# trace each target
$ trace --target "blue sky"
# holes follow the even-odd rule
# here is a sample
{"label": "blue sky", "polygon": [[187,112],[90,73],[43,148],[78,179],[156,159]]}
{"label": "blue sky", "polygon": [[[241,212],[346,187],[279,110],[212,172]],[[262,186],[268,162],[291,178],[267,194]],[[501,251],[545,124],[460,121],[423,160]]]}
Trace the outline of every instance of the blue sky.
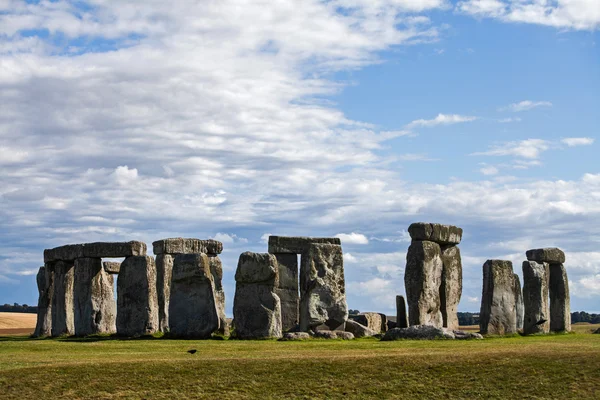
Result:
{"label": "blue sky", "polygon": [[409,223],[419,221],[450,223],[463,227],[464,290],[459,310],[478,311],[481,292],[481,267],[488,258],[510,259],[519,275],[527,248],[557,246],[566,250],[573,310],[600,311],[600,165],[597,159],[600,98],[599,3],[595,0],[474,0],[454,2],[439,0],[358,0],[254,2],[112,2],[0,1],[0,303],[36,303],[35,272],[42,262],[42,249],[69,243],[130,240],[152,241],[175,236],[222,239],[227,307],[231,313],[237,258],[242,251],[265,251],[268,234],[342,237],[349,308],[394,313],[395,295],[404,293],[403,276]]}

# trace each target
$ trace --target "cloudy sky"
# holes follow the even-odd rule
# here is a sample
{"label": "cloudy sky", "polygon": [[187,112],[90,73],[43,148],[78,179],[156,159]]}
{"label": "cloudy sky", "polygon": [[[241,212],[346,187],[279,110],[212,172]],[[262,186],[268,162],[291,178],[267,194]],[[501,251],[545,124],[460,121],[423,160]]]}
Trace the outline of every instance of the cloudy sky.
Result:
{"label": "cloudy sky", "polygon": [[557,246],[566,251],[573,310],[600,311],[600,42],[600,3],[596,0],[319,0],[109,1],[0,1],[0,303],[36,303],[35,272],[42,262],[43,249],[70,243],[135,240],[150,242],[167,237],[215,238],[224,242],[225,286],[230,314],[237,257],[245,250],[265,252],[267,235],[340,236],[343,242],[349,308],[394,313],[396,294],[404,294],[403,275],[411,221],[450,223],[463,227],[464,288],[460,311],[479,311],[483,262],[491,258],[511,259],[518,274],[527,248]]}

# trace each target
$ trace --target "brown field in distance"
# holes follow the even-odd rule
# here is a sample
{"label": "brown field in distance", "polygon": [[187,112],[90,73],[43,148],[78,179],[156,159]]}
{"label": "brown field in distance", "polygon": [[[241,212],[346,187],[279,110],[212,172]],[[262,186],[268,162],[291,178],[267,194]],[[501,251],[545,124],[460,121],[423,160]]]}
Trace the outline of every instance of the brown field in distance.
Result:
{"label": "brown field in distance", "polygon": [[30,313],[18,313],[0,312],[0,335],[20,334],[20,335],[33,333],[36,323],[37,315]]}

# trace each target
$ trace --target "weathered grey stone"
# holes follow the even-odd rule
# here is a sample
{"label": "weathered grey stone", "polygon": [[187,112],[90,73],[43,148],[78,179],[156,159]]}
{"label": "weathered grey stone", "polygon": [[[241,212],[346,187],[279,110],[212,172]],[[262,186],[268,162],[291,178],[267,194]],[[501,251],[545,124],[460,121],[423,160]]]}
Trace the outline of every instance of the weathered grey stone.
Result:
{"label": "weathered grey stone", "polygon": [[396,327],[401,328],[405,328],[409,326],[408,321],[408,317],[406,307],[406,302],[404,296],[400,295],[396,295],[396,300],[397,316],[396,323]]}
{"label": "weathered grey stone", "polygon": [[306,340],[311,338],[308,332],[288,332],[284,333],[281,339],[278,340],[283,341],[291,341],[302,340]]}
{"label": "weathered grey stone", "polygon": [[60,260],[65,261],[72,261],[78,258],[116,258],[142,255],[146,255],[146,244],[138,241],[131,241],[129,242],[101,242],[61,246],[53,249],[44,250],[44,258],[45,262],[51,262]]}
{"label": "weathered grey stone", "polygon": [[170,254],[158,254],[155,261],[157,273],[157,292],[158,304],[159,326],[160,331],[165,332],[169,332],[169,307],[172,273],[174,256]]}
{"label": "weathered grey stone", "polygon": [[565,253],[561,250],[557,248],[542,248],[540,249],[534,249],[526,251],[526,256],[528,261],[534,261],[538,263],[551,263],[564,264],[566,260]]}
{"label": "weathered grey stone", "polygon": [[570,304],[569,285],[566,270],[563,264],[556,263],[552,263],[549,267],[550,274],[549,285],[550,311],[550,330],[554,332],[571,331],[571,321]]}
{"label": "weathered grey stone", "polygon": [[159,330],[158,303],[156,287],[156,266],[153,258],[149,256],[132,256],[126,258],[121,265],[120,272],[117,282],[117,314],[116,325],[117,335],[133,337],[153,334]]}
{"label": "weathered grey stone", "polygon": [[268,252],[274,254],[280,253],[303,254],[307,252],[311,244],[328,244],[341,245],[341,240],[338,238],[323,238],[301,237],[270,236],[269,236],[268,248]]}
{"label": "weathered grey stone", "polygon": [[396,328],[398,327],[396,321],[392,321],[389,316],[387,323],[387,327],[386,331],[391,329]]}
{"label": "weathered grey stone", "polygon": [[395,328],[388,331],[382,338],[383,341],[388,341],[404,339],[417,339],[421,340],[442,339],[454,339],[455,335],[452,331],[445,328],[436,327],[428,325],[414,325],[407,328]]}
{"label": "weathered grey stone", "polygon": [[428,223],[418,222],[410,225],[408,231],[413,240],[424,241],[430,241],[435,242],[441,245],[446,245],[450,244],[454,245],[459,244],[462,238],[462,229],[458,227],[450,225],[445,225],[434,223]]}
{"label": "weathered grey stone", "polygon": [[341,331],[337,330],[333,332],[336,334],[337,338],[337,339],[348,340],[353,340],[355,337],[353,333],[346,331]]}
{"label": "weathered grey stone", "polygon": [[516,274],[514,274],[514,286],[515,304],[515,308],[516,326],[517,330],[522,330],[524,321],[524,307],[522,289],[519,276]]}
{"label": "weathered grey stone", "polygon": [[350,319],[355,321],[364,326],[374,331],[376,334],[385,332],[387,329],[387,317],[383,314],[378,313],[374,312],[365,312],[357,315],[348,316]]}
{"label": "weathered grey stone", "polygon": [[222,253],[223,247],[223,243],[212,239],[204,240],[192,238],[169,238],[153,242],[153,252],[155,255],[164,254],[198,254],[203,253],[209,255],[217,255]]}
{"label": "weathered grey stone", "polygon": [[443,246],[441,255],[443,266],[441,283],[440,288],[440,307],[442,315],[443,326],[452,329],[458,329],[459,323],[457,314],[458,310],[458,305],[460,301],[462,293],[462,266],[460,250],[457,246],[451,245],[447,246]]}
{"label": "weathered grey stone", "polygon": [[407,262],[404,279],[408,305],[409,319],[410,325],[428,325],[438,327],[442,327],[443,323],[442,316],[440,309],[440,288],[442,276],[443,264],[441,257],[441,249],[439,244],[429,241],[413,241],[408,250],[407,257]]}
{"label": "weathered grey stone", "polygon": [[473,332],[469,332],[457,330],[452,331],[455,337],[455,339],[460,340],[479,339],[483,339],[483,337],[481,334]]}
{"label": "weathered grey stone", "polygon": [[500,335],[516,333],[516,301],[514,289],[515,286],[512,262],[503,260],[487,260],[483,267],[483,287],[480,314],[480,333],[485,334],[493,334]]}
{"label": "weathered grey stone", "polygon": [[39,268],[36,279],[39,294],[38,301],[37,321],[33,336],[38,337],[50,336],[52,332],[52,307],[54,288],[54,281],[53,266],[47,263],[45,266]]}
{"label": "weathered grey stone", "polygon": [[367,337],[372,337],[378,333],[354,320],[350,319],[346,323],[345,327],[347,332],[352,333],[356,338]]}
{"label": "weathered grey stone", "polygon": [[225,310],[225,293],[222,285],[223,269],[221,259],[215,255],[213,256],[209,256],[210,269],[212,274],[215,287],[215,296],[218,314],[220,320],[218,333],[225,336],[229,336],[229,325],[227,324]]}
{"label": "weathered grey stone", "polygon": [[69,261],[57,261],[54,265],[54,291],[52,309],[52,336],[71,335],[75,335],[73,299],[74,277],[74,263]]}
{"label": "weathered grey stone", "polygon": [[549,323],[550,317],[548,302],[549,293],[548,282],[549,268],[548,264],[541,264],[534,261],[525,261],[523,264],[523,287],[524,309],[524,324],[523,331],[525,334],[544,333],[548,333],[550,325]]}
{"label": "weathered grey stone", "polygon": [[170,334],[176,337],[207,339],[220,328],[220,320],[217,305],[214,282],[210,267],[210,262],[207,254],[179,254],[174,257],[172,273],[168,316]]}
{"label": "weathered grey stone", "polygon": [[103,267],[106,272],[110,274],[119,274],[121,266],[121,262],[103,262]]}
{"label": "weathered grey stone", "polygon": [[300,326],[303,332],[323,324],[335,329],[340,328],[348,318],[348,311],[346,299],[342,249],[340,245],[312,243],[303,258],[300,274],[301,293],[300,316]]}
{"label": "weathered grey stone", "polygon": [[297,254],[279,253],[274,254],[277,260],[279,276],[279,282],[275,292],[280,299],[281,304],[282,322],[282,328],[285,332],[297,325],[299,320],[299,303],[298,258]]}
{"label": "weathered grey stone", "polygon": [[355,338],[353,334],[351,332],[341,331],[319,330],[321,331],[318,331],[314,332],[313,336],[314,338],[325,339],[334,339],[351,340]]}
{"label": "weathered grey stone", "polygon": [[278,270],[277,261],[274,255],[266,253],[259,253],[245,252],[240,255],[235,277],[236,281],[236,289],[233,308],[235,331],[236,337],[242,339],[256,339],[277,338],[282,336],[281,309],[280,298],[274,293],[278,280]]}
{"label": "weathered grey stone", "polygon": [[75,334],[81,336],[104,333],[116,333],[116,304],[114,298],[114,283],[113,276],[105,272],[100,258],[79,258],[75,260],[74,271],[74,285],[73,294],[74,316]]}

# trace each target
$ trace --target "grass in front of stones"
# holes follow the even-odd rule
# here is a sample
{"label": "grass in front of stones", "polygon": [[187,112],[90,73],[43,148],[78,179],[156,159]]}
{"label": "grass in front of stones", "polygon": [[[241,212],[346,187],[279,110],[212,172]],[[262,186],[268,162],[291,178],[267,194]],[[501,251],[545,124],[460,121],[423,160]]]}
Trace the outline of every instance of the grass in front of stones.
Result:
{"label": "grass in front of stones", "polygon": [[[0,338],[0,398],[71,398],[205,398],[209,399],[282,398],[556,398],[600,398],[600,335],[589,334],[593,325],[587,325],[585,333],[524,337],[495,338],[478,341],[409,341],[383,342],[372,339],[345,341],[314,340],[297,342],[215,340],[195,341],[159,339],[121,340],[103,337],[84,339],[50,339],[38,340],[15,336]],[[189,349],[198,349],[195,354],[188,354]]]}

